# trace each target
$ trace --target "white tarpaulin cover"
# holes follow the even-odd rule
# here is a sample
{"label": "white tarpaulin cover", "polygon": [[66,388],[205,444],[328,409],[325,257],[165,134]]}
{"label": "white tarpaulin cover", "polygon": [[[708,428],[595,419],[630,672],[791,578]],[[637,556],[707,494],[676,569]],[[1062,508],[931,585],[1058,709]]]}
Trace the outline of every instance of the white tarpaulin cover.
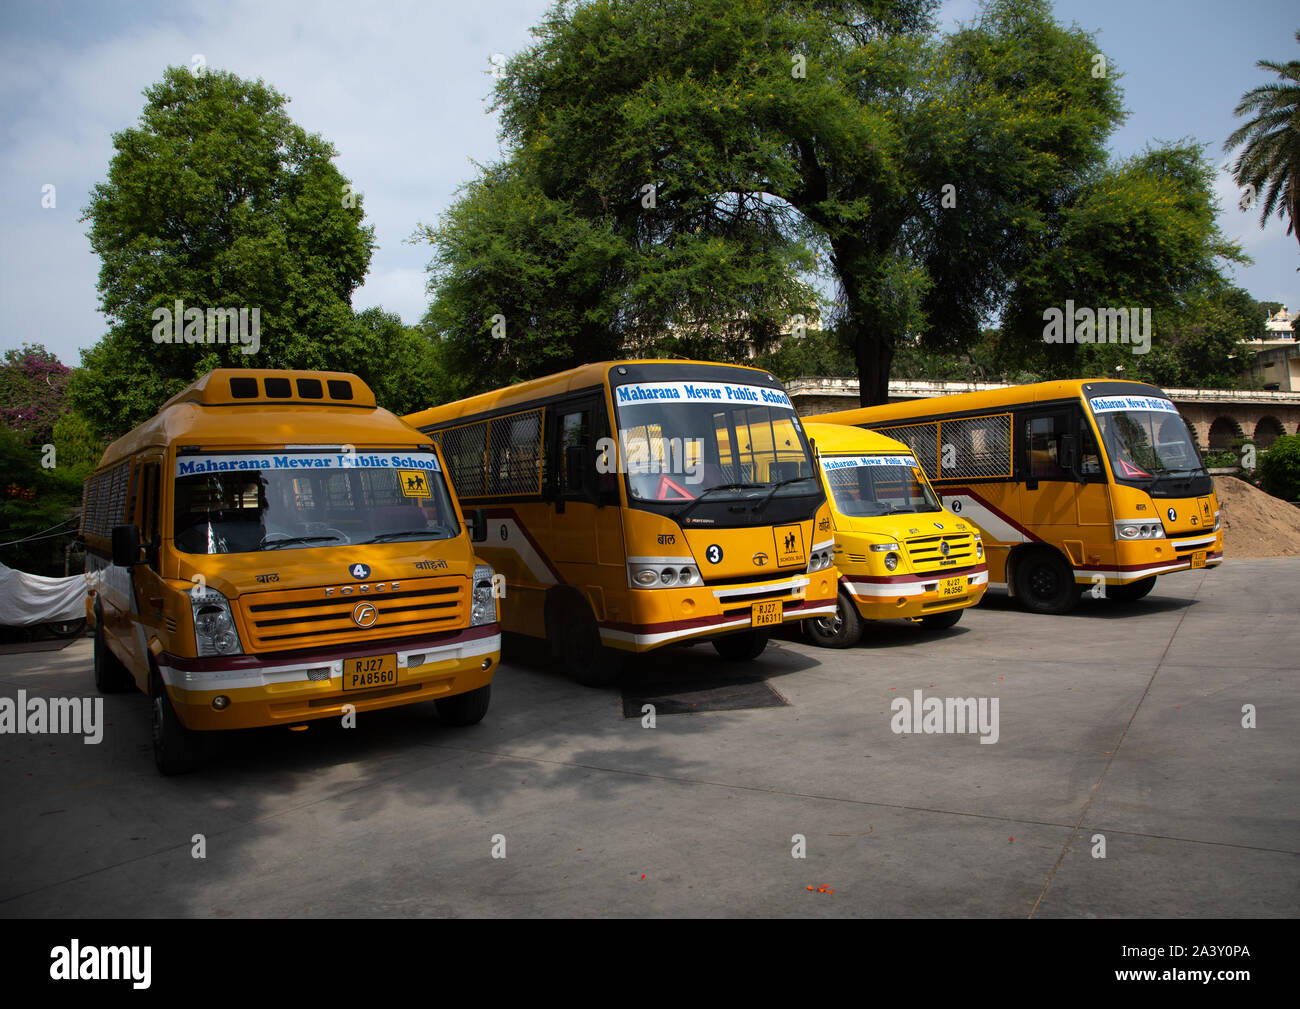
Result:
{"label": "white tarpaulin cover", "polygon": [[47,577],[25,573],[0,564],[0,624],[21,626],[49,622],[58,622],[82,619],[86,613],[85,604],[87,591],[85,574],[65,578]]}

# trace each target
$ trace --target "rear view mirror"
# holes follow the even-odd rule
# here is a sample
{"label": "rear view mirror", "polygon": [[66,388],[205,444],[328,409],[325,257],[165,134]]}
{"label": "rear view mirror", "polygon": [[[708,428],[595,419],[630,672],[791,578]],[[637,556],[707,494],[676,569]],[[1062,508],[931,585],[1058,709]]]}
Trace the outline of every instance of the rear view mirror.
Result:
{"label": "rear view mirror", "polygon": [[584,490],[586,485],[584,461],[584,451],[582,446],[566,446],[565,453],[565,463],[566,491],[570,493],[580,492]]}
{"label": "rear view mirror", "polygon": [[113,527],[111,534],[112,562],[114,566],[123,567],[132,567],[140,562],[140,533],[138,527],[134,525],[123,525]]}
{"label": "rear view mirror", "polygon": [[487,522],[485,510],[481,508],[471,510],[467,524],[472,542],[484,542],[487,538]]}
{"label": "rear view mirror", "polygon": [[1072,435],[1064,434],[1059,437],[1058,464],[1062,469],[1072,473],[1077,472],[1078,458],[1077,439]]}

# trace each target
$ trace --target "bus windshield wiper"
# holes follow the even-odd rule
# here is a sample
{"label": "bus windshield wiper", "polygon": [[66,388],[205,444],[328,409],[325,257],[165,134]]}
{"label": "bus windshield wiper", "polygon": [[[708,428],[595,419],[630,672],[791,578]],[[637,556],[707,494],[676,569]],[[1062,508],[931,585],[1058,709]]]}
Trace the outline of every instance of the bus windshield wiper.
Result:
{"label": "bus windshield wiper", "polygon": [[709,495],[719,491],[729,490],[760,489],[766,485],[749,483],[732,483],[713,486],[705,490],[693,500],[689,502],[671,516],[679,525],[684,517]]}
{"label": "bus windshield wiper", "polygon": [[760,512],[767,504],[778,489],[783,486],[793,483],[813,479],[812,475],[808,476],[799,476],[779,481],[771,486],[771,488],[761,501],[752,509],[755,513]]}
{"label": "bus windshield wiper", "polygon": [[293,537],[266,542],[261,545],[260,549],[264,550],[268,550],[287,545],[308,542],[326,540],[338,540],[340,537],[334,535],[324,534],[310,535]]}
{"label": "bus windshield wiper", "polygon": [[361,542],[368,543],[375,543],[388,541],[407,536],[428,536],[434,538],[448,538],[453,535],[447,527],[431,528],[390,531],[378,533],[371,538]]}

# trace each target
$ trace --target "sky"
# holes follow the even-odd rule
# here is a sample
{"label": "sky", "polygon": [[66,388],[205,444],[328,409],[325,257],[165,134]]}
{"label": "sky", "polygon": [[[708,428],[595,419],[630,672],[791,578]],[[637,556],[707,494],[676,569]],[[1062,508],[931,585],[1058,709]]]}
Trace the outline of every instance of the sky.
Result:
{"label": "sky", "polygon": [[[102,3],[0,1],[0,232],[0,301],[7,313],[0,350],[41,342],[70,367],[107,331],[96,288],[99,267],[81,218],[93,184],[106,180],[114,132],[137,125],[144,92],[168,65],[192,66],[197,55],[209,66],[267,82],[292,100],[287,111],[298,124],[335,144],[339,169],[364,196],[366,222],[375,226],[377,244],[365,282],[353,295],[354,309],[380,306],[414,324],[424,315],[430,247],[409,241],[419,225],[435,223],[461,186],[500,154],[497,119],[489,110],[492,56],[511,55],[530,44],[530,30],[551,6],[549,0],[288,3],[277,0],[181,0]],[[1276,77],[1254,66],[1261,58],[1283,62],[1300,57],[1295,37],[1300,15],[1293,0],[1058,0],[1057,19],[1095,34],[1111,73],[1120,72],[1129,118],[1110,140],[1114,157],[1133,156],[1151,142],[1191,139],[1205,145],[1216,166],[1226,164],[1222,143],[1239,122],[1231,112],[1243,93]],[[1300,308],[1300,245],[1276,217],[1261,230],[1257,213],[1238,210],[1238,190],[1226,172],[1219,173],[1220,227],[1255,260],[1227,273],[1256,298]],[[941,9],[941,29],[973,21],[980,10],[975,0],[948,0]],[[54,186],[54,207],[42,207],[47,185]]]}

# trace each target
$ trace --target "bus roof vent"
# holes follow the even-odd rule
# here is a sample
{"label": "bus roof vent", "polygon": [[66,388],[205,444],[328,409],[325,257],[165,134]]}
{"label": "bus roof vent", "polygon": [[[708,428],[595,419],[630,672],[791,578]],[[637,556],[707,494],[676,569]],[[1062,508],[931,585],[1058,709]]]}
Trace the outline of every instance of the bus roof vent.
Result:
{"label": "bus roof vent", "polygon": [[236,406],[262,403],[282,405],[292,403],[317,406],[338,406],[360,408],[374,408],[376,404],[373,393],[359,377],[350,373],[281,370],[238,369],[218,369],[210,372],[168,400],[165,406],[191,401],[207,406]]}

